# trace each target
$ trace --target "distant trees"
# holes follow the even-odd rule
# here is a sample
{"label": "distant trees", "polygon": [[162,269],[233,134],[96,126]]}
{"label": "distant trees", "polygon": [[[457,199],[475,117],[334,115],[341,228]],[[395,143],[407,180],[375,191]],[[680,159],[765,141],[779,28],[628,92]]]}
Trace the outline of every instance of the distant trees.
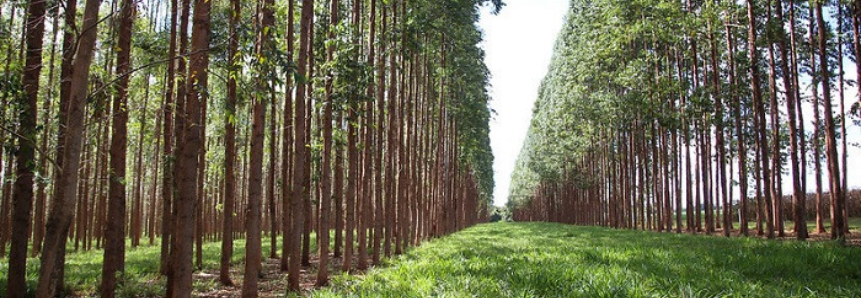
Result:
{"label": "distant trees", "polygon": [[[850,10],[857,16],[858,1],[776,1],[748,0],[741,4],[730,1],[644,1],[635,2],[603,1],[572,1],[566,24],[557,42],[556,55],[540,91],[529,134],[513,175],[510,206],[515,220],[540,220],[639,229],[668,230],[713,233],[720,229],[726,237],[732,235],[738,222],[738,234],[747,235],[749,220],[754,218],[757,234],[772,237],[785,235],[784,220],[795,221],[791,231],[797,239],[807,239],[807,215],[817,214],[817,232],[824,232],[820,209],[831,208],[832,238],[844,239],[846,228],[845,160],[840,157],[837,138],[847,139],[837,125],[846,123],[844,104],[835,104],[833,83],[845,88],[842,62],[829,57],[857,57],[858,50],[844,51],[844,37],[857,31],[857,21],[851,25],[839,16]],[[813,163],[818,198],[823,195],[820,171],[821,149],[827,166],[829,203],[817,201],[809,212],[806,203],[807,160]],[[787,162],[790,168],[791,200],[784,201],[783,180]],[[811,110],[813,115],[813,134],[806,135],[804,115]],[[836,14],[832,22],[822,14],[824,10]]]}
{"label": "distant trees", "polygon": [[[146,245],[141,238],[160,246],[159,273],[166,278],[166,297],[192,297],[192,272],[202,269],[204,241],[222,241],[218,281],[226,286],[241,278],[243,297],[257,297],[262,271],[264,235],[270,236],[270,257],[277,257],[277,236],[281,235],[281,270],[287,272],[287,287],[299,291],[301,271],[318,259],[317,285],[327,285],[334,258],[342,258],[342,271],[362,270],[429,238],[445,235],[485,220],[493,186],[489,141],[488,74],[479,45],[482,36],[475,26],[478,8],[487,3],[500,9],[502,2],[477,0],[431,1],[332,0],[272,1],[145,0],[141,2],[118,0],[103,3],[99,0],[49,2],[33,0],[24,13],[15,1],[0,5],[0,21],[11,34],[20,34],[27,46],[19,52],[17,41],[3,42],[5,69],[0,110],[4,144],[0,162],[3,184],[0,207],[0,256],[11,241],[8,280],[9,297],[22,297],[28,292],[24,264],[31,243],[40,260],[36,297],[49,298],[65,293],[66,274],[66,247],[76,250],[105,249],[99,295],[113,298],[133,272],[124,272],[128,239],[133,248]],[[244,277],[231,276],[233,240],[245,238]],[[44,41],[52,43],[49,63],[42,65]],[[51,22],[51,38],[46,38],[45,22]],[[56,48],[62,48],[62,59],[54,59]],[[62,43],[53,37],[62,31]]]}

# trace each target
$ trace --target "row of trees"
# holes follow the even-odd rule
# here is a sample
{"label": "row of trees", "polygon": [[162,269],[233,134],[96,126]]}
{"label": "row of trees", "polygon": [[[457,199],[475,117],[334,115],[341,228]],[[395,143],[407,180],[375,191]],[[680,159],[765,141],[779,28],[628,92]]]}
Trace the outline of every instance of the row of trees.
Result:
{"label": "row of trees", "polygon": [[269,258],[280,258],[291,290],[300,290],[300,268],[310,266],[312,233],[317,234],[317,285],[328,283],[329,257],[342,258],[342,270],[363,269],[426,239],[444,235],[485,220],[493,186],[489,140],[488,76],[475,23],[479,7],[487,2],[500,10],[501,1],[469,0],[360,0],[302,1],[118,0],[53,1],[31,0],[3,2],[0,17],[5,36],[22,36],[23,48],[16,38],[6,38],[2,94],[2,199],[0,207],[0,256],[10,253],[5,297],[20,298],[27,296],[27,256],[40,256],[36,298],[50,298],[64,292],[66,249],[105,248],[100,296],[115,297],[119,273],[124,271],[126,245],[161,245],[160,273],[167,277],[166,297],[191,297],[193,271],[201,267],[203,241],[222,241],[220,282],[229,286],[233,238],[245,237],[245,264],[242,297],[257,297],[264,231],[272,242]]}
{"label": "row of trees", "polygon": [[[815,233],[825,233],[825,221],[831,218],[831,237],[843,239],[848,231],[846,202],[847,184],[847,128],[851,128],[850,114],[857,110],[859,98],[849,98],[850,88],[858,89],[845,72],[859,56],[859,27],[861,23],[861,1],[803,1],[757,0],[737,1],[703,0],[667,1],[574,0],[557,43],[551,67],[540,89],[528,137],[518,159],[513,178],[510,204],[515,220],[544,220],[622,228],[713,233],[749,235],[748,221],[755,221],[755,233],[771,238],[788,234],[783,220],[793,220],[790,230],[798,239],[808,238],[808,213],[816,218]],[[807,202],[807,176],[815,179],[815,201]],[[785,190],[783,180],[789,178],[791,187]],[[785,203],[784,192],[792,198]]]}

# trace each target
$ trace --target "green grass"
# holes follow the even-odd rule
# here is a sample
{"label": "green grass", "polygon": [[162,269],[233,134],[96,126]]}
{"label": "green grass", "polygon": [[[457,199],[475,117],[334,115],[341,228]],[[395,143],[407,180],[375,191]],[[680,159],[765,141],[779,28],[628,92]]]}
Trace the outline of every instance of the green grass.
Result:
{"label": "green grass", "polygon": [[[433,240],[360,276],[336,275],[331,287],[308,293],[312,297],[652,297],[861,297],[861,249],[840,246],[832,242],[771,241],[753,238],[726,238],[710,236],[646,232],[542,223],[498,223],[480,225],[444,238]],[[118,292],[118,297],[151,297],[164,295],[164,279],[158,279],[159,245],[154,244],[127,250],[126,272]],[[66,274],[67,285],[77,297],[94,295],[100,280],[102,250],[69,253]],[[217,270],[220,250],[220,242],[204,244],[204,270]],[[32,257],[28,262],[28,287],[35,290],[38,260]],[[235,240],[234,265],[241,267],[244,252],[244,239]],[[0,262],[0,298],[5,293],[7,264]],[[194,287],[199,292],[217,287],[214,281],[196,280]],[[268,238],[263,241],[264,256],[269,256]]]}
{"label": "green grass", "polygon": [[[160,259],[160,242],[159,238],[151,247],[146,240],[142,240],[142,245],[136,248],[127,247],[125,272],[118,288],[118,297],[152,297],[164,295],[165,279],[159,277],[158,270]],[[75,252],[71,243],[67,249],[67,254],[65,277],[66,287],[74,296],[91,296],[97,292],[101,278],[103,256],[104,252],[100,249]],[[218,270],[221,248],[221,241],[204,243],[202,268],[206,271]],[[27,273],[28,297],[34,297],[38,279],[39,258],[28,258],[27,265]],[[234,266],[244,263],[245,243],[244,239],[235,239],[234,244],[234,250],[231,259]],[[0,297],[5,297],[7,284],[8,258],[2,258],[0,262]],[[216,283],[195,280],[195,289],[202,290],[211,289]],[[269,238],[265,237],[262,242],[263,257],[269,256],[270,246]],[[312,240],[311,251],[316,251],[315,235],[312,233]],[[280,236],[278,241],[280,257]]]}
{"label": "green grass", "polygon": [[338,276],[331,287],[311,293],[311,297],[671,297],[861,297],[861,250],[839,246],[832,242],[771,241],[759,239],[667,234],[542,223],[497,223],[477,226],[445,238],[434,240],[393,260],[386,266],[372,270],[363,276]]}

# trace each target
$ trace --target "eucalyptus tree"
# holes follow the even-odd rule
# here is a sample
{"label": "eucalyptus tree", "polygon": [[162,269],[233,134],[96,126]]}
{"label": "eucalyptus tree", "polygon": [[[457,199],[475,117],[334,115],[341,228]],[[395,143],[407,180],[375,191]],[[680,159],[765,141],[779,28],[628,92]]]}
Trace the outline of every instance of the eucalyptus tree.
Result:
{"label": "eucalyptus tree", "polygon": [[[46,224],[46,230],[40,260],[38,286],[36,290],[36,298],[51,298],[63,284],[63,272],[69,228],[71,224],[79,175],[79,168],[81,160],[82,138],[84,122],[84,108],[94,47],[97,37],[99,0],[86,0],[85,4],[82,27],[91,28],[76,38],[71,34],[64,34],[64,43],[77,44],[77,49],[64,54],[64,65],[68,63],[70,70],[61,74],[63,81],[70,80],[67,94],[61,84],[61,101],[60,108],[64,110],[59,118],[62,122],[58,139],[57,155],[61,166],[57,176],[51,206]],[[67,27],[75,23],[74,17],[67,17]],[[69,6],[67,2],[67,15]],[[65,42],[67,36],[70,40]]]}
{"label": "eucalyptus tree", "polygon": [[129,110],[128,103],[129,72],[130,68],[132,30],[137,5],[130,0],[124,0],[121,5],[117,44],[116,67],[116,74],[121,76],[115,86],[115,93],[113,103],[112,134],[110,148],[110,162],[109,171],[110,175],[109,190],[110,195],[107,213],[108,222],[106,227],[104,259],[102,271],[101,297],[115,298],[117,282],[117,273],[125,271],[125,238],[127,208],[126,179],[126,154],[128,143],[128,131],[127,127]]}
{"label": "eucalyptus tree", "polygon": [[[816,121],[820,117],[817,87],[830,88],[833,63],[829,58],[841,47],[830,47],[829,22],[816,19],[817,6],[833,6],[840,15],[841,7],[836,3],[789,3],[788,11],[781,1],[746,1],[742,4],[729,1],[572,1],[563,31],[559,35],[550,68],[540,88],[528,135],[515,166],[510,197],[514,220],[542,220],[638,229],[671,230],[712,233],[720,229],[725,237],[733,234],[735,217],[739,219],[739,234],[748,235],[749,214],[756,215],[757,232],[772,237],[785,235],[782,189],[784,151],[788,151],[792,183],[792,216],[796,238],[806,239],[805,168],[809,144],[805,141],[803,99],[812,95]],[[813,138],[814,163],[818,161],[820,130],[824,133],[829,169],[830,189],[840,188],[841,162],[829,142],[836,148],[836,121],[824,127],[817,126]],[[811,13],[810,48],[799,37],[796,12],[807,8]],[[847,218],[846,210],[840,208],[844,198],[831,201],[834,221]],[[823,119],[835,117],[825,93],[833,92],[828,88],[821,96],[826,104]],[[785,100],[787,121],[783,119],[779,100]],[[798,57],[811,59],[809,63],[800,66]],[[790,137],[784,140],[784,129]]]}
{"label": "eucalyptus tree", "polygon": [[26,26],[26,55],[23,76],[20,80],[20,86],[25,90],[13,94],[16,104],[21,111],[17,111],[18,119],[18,128],[15,134],[17,141],[17,147],[15,151],[15,181],[12,196],[12,209],[11,242],[7,286],[9,297],[20,298],[26,297],[26,262],[34,194],[33,188],[34,174],[36,163],[35,156],[37,136],[37,105],[40,86],[42,63],[42,52],[47,2],[38,0],[27,1]]}
{"label": "eucalyptus tree", "polygon": [[[49,127],[17,145],[57,151],[55,160],[44,154],[29,159],[41,172],[53,162],[55,178],[23,184],[39,186],[49,204],[36,202],[37,215],[50,205],[48,221],[35,216],[14,227],[46,225],[41,252],[38,297],[52,297],[63,288],[66,240],[72,239],[75,251],[105,247],[101,291],[103,296],[114,296],[120,280],[138,272],[123,272],[127,237],[133,247],[145,245],[139,239],[146,234],[151,245],[161,239],[159,272],[167,277],[165,297],[190,297],[194,261],[202,266],[204,241],[222,241],[218,281],[230,285],[234,237],[245,237],[243,296],[255,297],[262,269],[262,232],[268,232],[271,242],[283,234],[281,267],[287,271],[288,287],[298,291],[303,267],[318,259],[317,284],[327,284],[330,267],[328,230],[335,229],[334,258],[343,258],[343,272],[380,264],[383,255],[405,252],[409,246],[468,227],[486,218],[492,190],[492,155],[489,144],[488,71],[482,61],[481,34],[475,25],[480,5],[503,6],[499,1],[458,0],[442,1],[303,1],[297,13],[291,0],[282,5],[268,0],[258,3],[195,1],[145,1],[142,6],[126,1],[111,2],[111,11],[99,14],[99,1],[87,1],[81,25],[76,23],[77,3],[71,0],[59,6],[67,15],[59,80],[54,80],[52,59],[48,79],[44,102],[46,124],[54,112],[60,122],[55,133]],[[11,183],[4,190],[0,212],[18,218],[32,212],[11,211]],[[8,77],[19,77],[12,63],[25,57],[9,43],[7,54]],[[38,21],[54,20],[53,34],[59,33],[59,11]],[[317,257],[309,250],[312,230],[318,235]],[[18,119],[9,121],[19,130],[32,128],[29,122]],[[39,33],[23,26],[11,28],[24,36]],[[55,81],[59,87],[59,105],[51,107]],[[3,174],[28,168],[6,163]],[[239,11],[259,3],[257,16]],[[110,45],[104,55],[92,55],[98,45]],[[301,17],[298,35],[294,31],[294,13]],[[10,224],[4,221],[0,226],[4,242]],[[14,12],[7,18],[13,25],[23,18]],[[14,239],[14,255],[19,256],[18,246],[25,237]],[[286,9],[286,31],[278,26]],[[266,108],[274,115],[266,128]],[[27,67],[39,78],[45,71]],[[156,93],[162,97],[159,103],[149,98]],[[106,25],[109,29],[101,35],[96,30]],[[349,6],[350,17],[340,17]],[[233,228],[244,223],[244,233]],[[263,146],[269,138],[269,155]],[[276,256],[277,242],[269,255]]]}

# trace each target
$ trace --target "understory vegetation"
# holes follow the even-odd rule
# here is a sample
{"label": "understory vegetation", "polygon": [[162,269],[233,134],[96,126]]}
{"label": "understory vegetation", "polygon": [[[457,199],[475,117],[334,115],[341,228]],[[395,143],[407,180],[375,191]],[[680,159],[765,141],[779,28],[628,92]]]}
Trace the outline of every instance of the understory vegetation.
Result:
{"label": "understory vegetation", "polygon": [[394,259],[384,267],[374,269],[364,276],[341,276],[335,279],[332,287],[311,293],[311,297],[622,297],[858,297],[861,293],[861,249],[842,247],[836,241],[818,242],[772,241],[754,238],[726,238],[574,226],[552,223],[494,223],[479,225],[440,239],[433,240]]}

